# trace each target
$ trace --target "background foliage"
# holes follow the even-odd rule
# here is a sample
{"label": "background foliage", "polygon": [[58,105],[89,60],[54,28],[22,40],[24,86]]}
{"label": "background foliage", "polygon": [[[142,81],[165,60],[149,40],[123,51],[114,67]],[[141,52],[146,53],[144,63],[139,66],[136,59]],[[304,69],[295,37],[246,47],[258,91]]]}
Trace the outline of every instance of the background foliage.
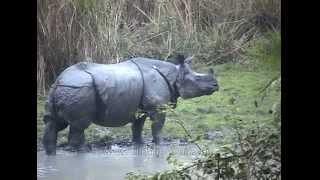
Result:
{"label": "background foliage", "polygon": [[115,63],[132,56],[140,56],[165,59],[174,53],[193,54],[199,62],[205,62],[211,64],[221,63],[230,61],[243,63],[246,59],[243,54],[243,48],[248,46],[248,41],[266,32],[280,30],[280,0],[274,0],[155,0],[37,0],[37,40],[38,48],[37,63],[38,69],[37,76],[38,92],[44,95],[46,90],[60,72],[70,65],[83,60],[92,61],[100,63]]}

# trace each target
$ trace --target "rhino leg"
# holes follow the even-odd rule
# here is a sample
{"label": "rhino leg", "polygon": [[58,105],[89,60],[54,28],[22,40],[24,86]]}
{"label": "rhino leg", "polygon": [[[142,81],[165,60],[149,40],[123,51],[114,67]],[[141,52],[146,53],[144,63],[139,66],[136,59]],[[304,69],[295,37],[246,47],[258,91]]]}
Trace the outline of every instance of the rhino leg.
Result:
{"label": "rhino leg", "polygon": [[68,138],[68,145],[67,150],[73,150],[77,151],[81,149],[84,144],[85,140],[84,130],[83,128],[79,128],[74,126],[70,126],[70,128]]}
{"label": "rhino leg", "polygon": [[165,121],[165,118],[166,114],[161,112],[162,113],[158,112],[155,112],[157,113],[153,113],[150,117],[152,121],[151,129],[152,131],[153,141],[155,144],[159,144],[160,142],[160,133]]}
{"label": "rhino leg", "polygon": [[55,123],[51,121],[50,121],[46,123],[45,128],[43,139],[43,143],[44,147],[45,150],[47,155],[55,155],[56,153],[56,147],[57,135],[57,131]]}
{"label": "rhino leg", "polygon": [[147,116],[145,115],[143,115],[143,116],[134,120],[132,124],[132,133],[133,139],[132,137],[132,142],[139,144],[143,144],[142,136],[142,132],[144,123]]}
{"label": "rhino leg", "polygon": [[55,155],[56,153],[57,134],[59,131],[64,129],[69,125],[66,123],[59,123],[52,121],[47,121],[45,125],[45,130],[43,138],[43,142],[44,148],[46,152],[46,154],[51,155]]}

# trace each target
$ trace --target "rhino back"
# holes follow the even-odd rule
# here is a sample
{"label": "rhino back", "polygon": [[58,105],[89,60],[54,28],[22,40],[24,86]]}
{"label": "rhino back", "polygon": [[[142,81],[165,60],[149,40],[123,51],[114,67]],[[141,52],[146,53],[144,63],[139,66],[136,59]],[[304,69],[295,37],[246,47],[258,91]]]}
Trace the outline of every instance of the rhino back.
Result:
{"label": "rhino back", "polygon": [[86,63],[79,63],[74,65],[73,65],[64,70],[57,78],[56,82],[54,83],[57,85],[64,85],[78,87],[87,86],[91,86],[92,84],[92,80],[89,74],[82,70],[84,65],[90,65]]}

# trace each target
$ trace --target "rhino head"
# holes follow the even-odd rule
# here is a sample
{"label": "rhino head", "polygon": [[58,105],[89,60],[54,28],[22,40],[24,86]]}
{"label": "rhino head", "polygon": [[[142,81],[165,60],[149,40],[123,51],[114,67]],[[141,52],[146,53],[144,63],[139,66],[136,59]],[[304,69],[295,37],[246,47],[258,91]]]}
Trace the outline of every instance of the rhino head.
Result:
{"label": "rhino head", "polygon": [[193,71],[189,65],[190,64],[193,57],[184,58],[183,56],[178,56],[177,59],[178,66],[177,64],[178,71],[178,75],[176,83],[176,86],[179,93],[182,98],[185,99],[202,96],[205,95],[211,95],[213,92],[218,91],[219,87],[214,73],[212,67],[207,74],[199,73]]}

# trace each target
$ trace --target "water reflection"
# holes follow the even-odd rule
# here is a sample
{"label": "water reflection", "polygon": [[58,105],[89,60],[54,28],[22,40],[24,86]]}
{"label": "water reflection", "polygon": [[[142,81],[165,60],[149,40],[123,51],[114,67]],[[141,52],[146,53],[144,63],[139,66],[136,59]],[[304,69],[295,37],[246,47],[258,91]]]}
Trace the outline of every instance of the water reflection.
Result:
{"label": "water reflection", "polygon": [[57,156],[46,156],[43,151],[37,152],[37,175],[39,180],[55,180],[60,179],[73,180],[89,180],[112,179],[123,179],[128,172],[133,171],[138,171],[146,173],[159,171],[170,168],[166,161],[166,157],[170,152],[174,151],[180,159],[188,159],[190,154],[186,153],[186,150],[189,151],[196,148],[189,146],[166,146],[146,145],[144,146],[135,146],[124,148],[118,146],[114,146],[110,149],[106,150],[99,150],[87,153],[73,153],[62,151],[57,151]]}

